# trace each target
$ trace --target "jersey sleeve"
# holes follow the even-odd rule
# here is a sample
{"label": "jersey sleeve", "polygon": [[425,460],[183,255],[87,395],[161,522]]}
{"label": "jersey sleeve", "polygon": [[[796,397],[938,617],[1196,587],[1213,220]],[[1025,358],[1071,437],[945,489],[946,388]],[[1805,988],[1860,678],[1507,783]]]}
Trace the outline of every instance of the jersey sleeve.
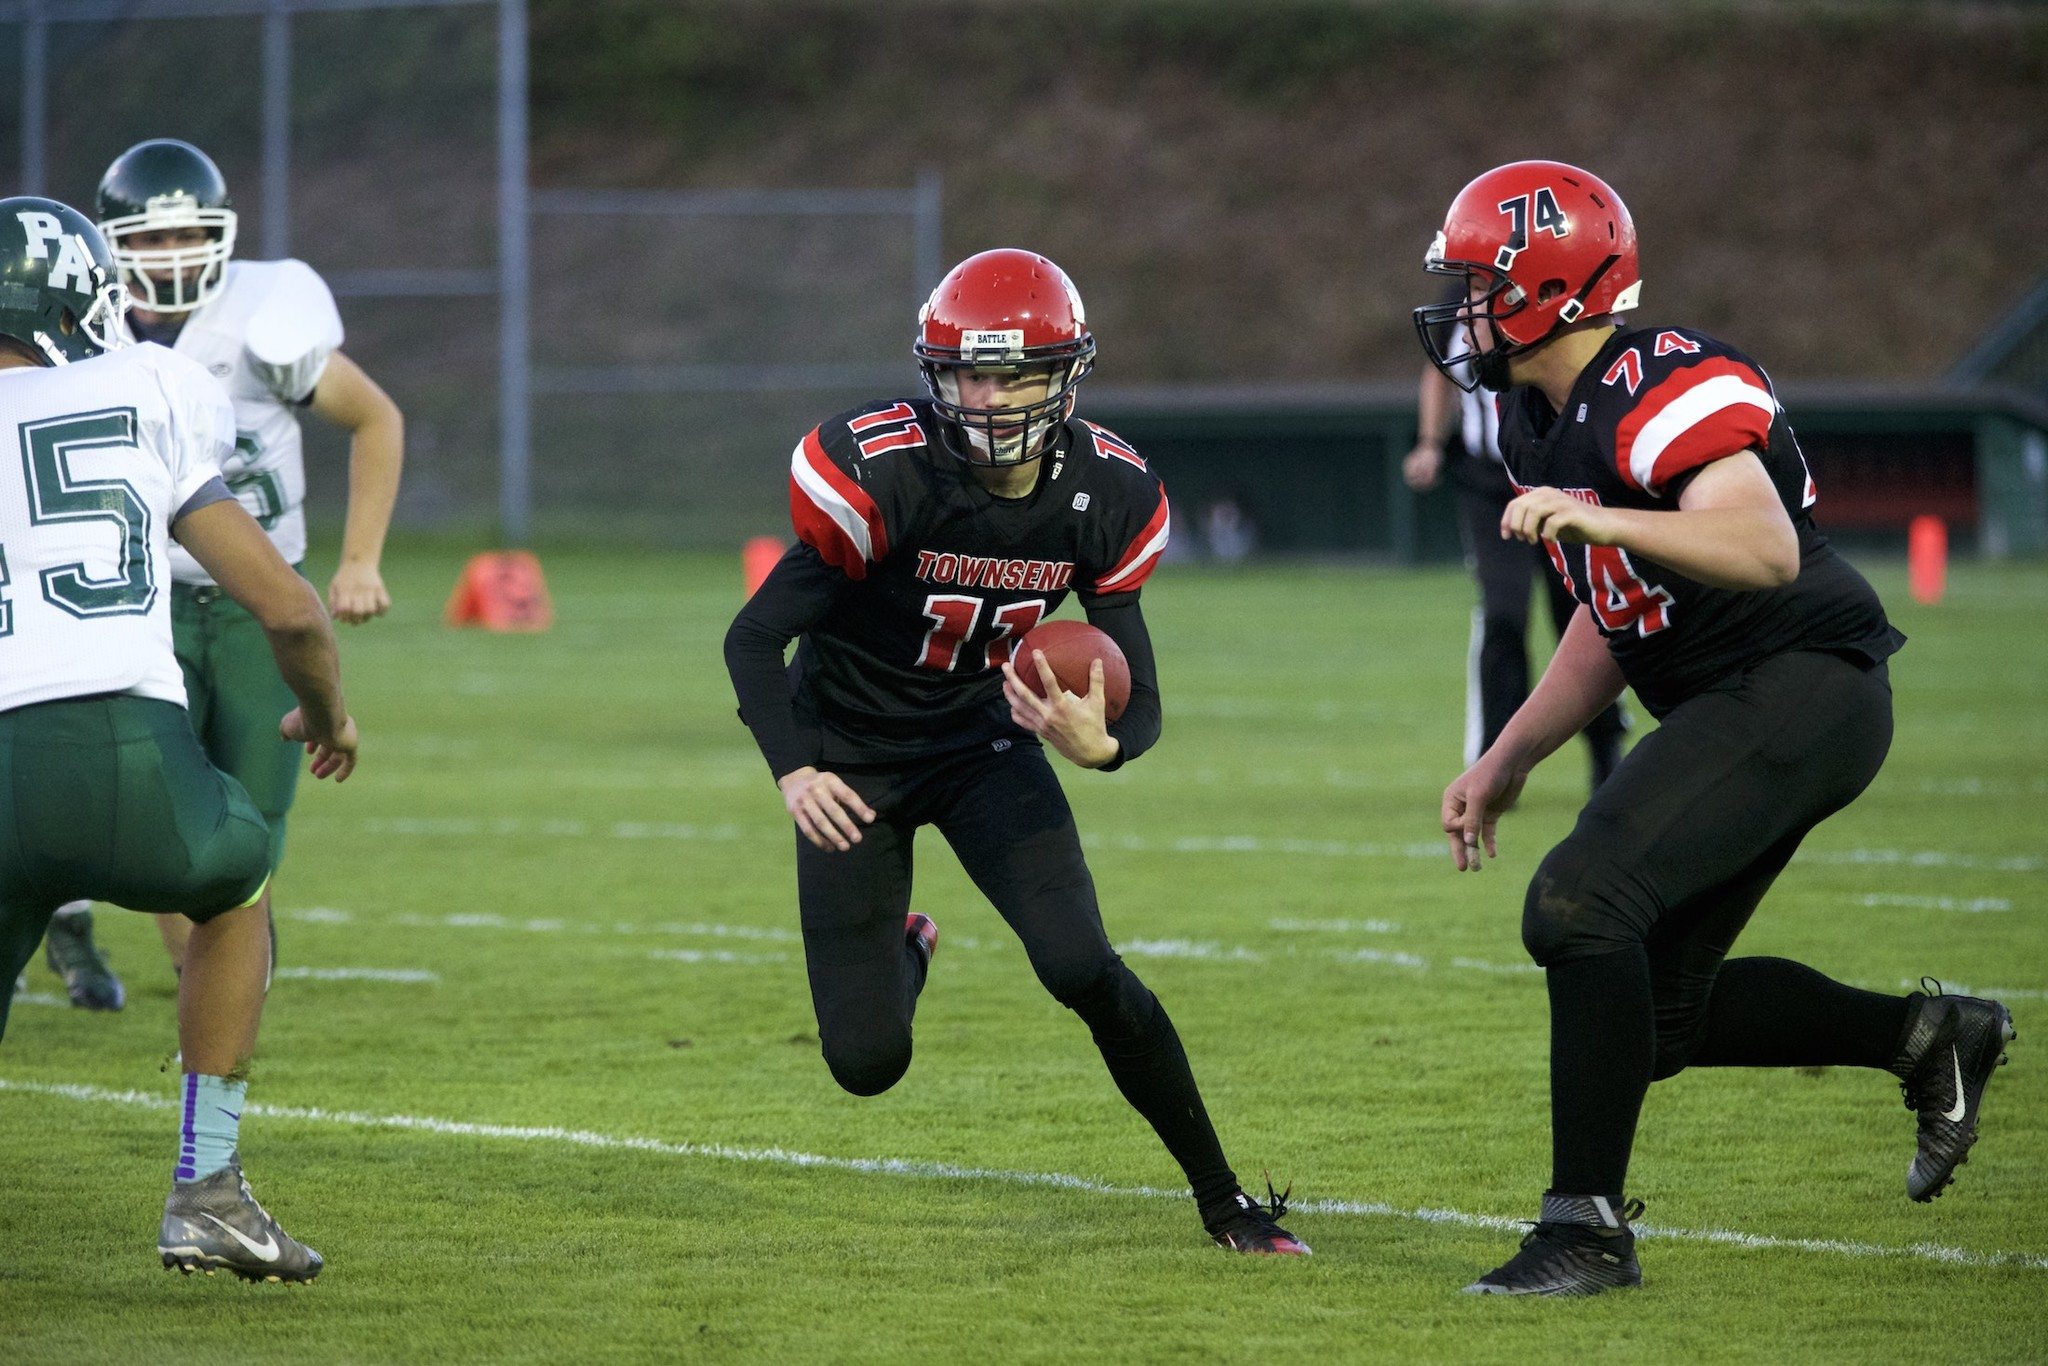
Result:
{"label": "jersey sleeve", "polygon": [[[1632,487],[1662,497],[1674,478],[1712,462],[1750,449],[1767,455],[1778,405],[1767,378],[1754,365],[1730,353],[1693,355],[1681,352],[1685,361],[1648,383],[1641,398],[1619,423],[1615,435],[1615,461],[1620,478]],[[1683,334],[1660,333],[1656,345],[1661,351],[1667,338],[1675,338],[1674,349],[1687,344],[1700,351],[1700,342]]]}
{"label": "jersey sleeve", "polygon": [[861,579],[888,555],[904,515],[898,504],[903,484],[901,463],[926,442],[923,427],[914,409],[905,402],[839,416],[810,431],[792,452],[789,483],[790,518],[797,537],[850,579]]}
{"label": "jersey sleeve", "polygon": [[1084,598],[1137,592],[1159,564],[1170,540],[1172,514],[1163,484],[1129,445],[1104,428],[1087,423],[1097,456],[1109,462],[1118,499],[1113,515],[1104,520],[1104,531],[1093,563],[1081,566],[1076,580]]}
{"label": "jersey sleeve", "polygon": [[254,375],[283,402],[296,405],[309,400],[334,352],[340,349],[345,336],[343,326],[331,291],[319,275],[302,261],[281,261],[270,290],[250,318],[245,341],[248,362]]}
{"label": "jersey sleeve", "polygon": [[163,455],[173,480],[173,510],[181,510],[208,482],[222,478],[223,462],[234,453],[237,431],[232,402],[224,386],[203,367],[181,355],[152,343],[143,352],[151,363],[166,402],[168,420]]}

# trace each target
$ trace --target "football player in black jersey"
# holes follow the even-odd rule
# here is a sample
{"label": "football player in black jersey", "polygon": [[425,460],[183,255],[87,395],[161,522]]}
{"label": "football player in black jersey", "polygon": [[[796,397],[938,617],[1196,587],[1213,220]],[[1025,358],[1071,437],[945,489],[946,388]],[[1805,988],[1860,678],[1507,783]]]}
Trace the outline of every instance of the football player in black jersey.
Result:
{"label": "football player in black jersey", "polygon": [[[1854,989],[1785,958],[1725,958],[1737,935],[1809,830],[1854,799],[1876,775],[1893,733],[1886,659],[1903,644],[1871,588],[1814,527],[1816,488],[1768,377],[1749,359],[1697,331],[1624,326],[1640,290],[1635,232],[1623,201],[1595,175],[1540,160],[1500,166],[1456,196],[1426,266],[1466,284],[1460,299],[1415,311],[1425,350],[1455,384],[1500,392],[1500,450],[1517,490],[1499,531],[1542,548],[1581,605],[1540,683],[1489,750],[1445,791],[1441,815],[1456,868],[1475,871],[1495,853],[1495,827],[1534,768],[1630,686],[1660,722],[1589,800],[1571,834],[1542,860],[1524,899],[1523,943],[1546,972],[1551,1013],[1553,1173],[1537,1225],[1515,1257],[1466,1288],[1479,1294],[1587,1294],[1641,1283],[1623,1190],[1636,1122],[1648,1084],[1691,1066],[1862,1066],[1894,1073],[1919,1121],[1906,1192],[1917,1201],[1938,1195],[1975,1140],[1981,1094],[2013,1030],[2002,1004],[1934,992],[1898,997]],[[1440,339],[1461,330],[1471,354],[1454,358]]]}
{"label": "football player in black jersey", "polygon": [[[1133,449],[1107,430],[1072,417],[1077,389],[1096,352],[1078,293],[1057,265],[1031,252],[998,249],[969,258],[945,277],[921,312],[915,350],[931,396],[871,403],[820,424],[793,451],[789,499],[798,539],[727,632],[724,652],[741,708],[795,820],[800,923],[824,1058],[838,1084],[860,1096],[887,1091],[911,1063],[913,1013],[938,940],[930,918],[909,911],[914,832],[932,824],[1018,936],[1043,986],[1088,1025],[1119,1090],[1154,1128],[1185,1172],[1208,1233],[1239,1252],[1300,1255],[1310,1250],[1279,1225],[1282,1197],[1264,1206],[1242,1192],[1207,1115],[1180,1040],[1163,1007],[1110,947],[1069,806],[1042,744],[1083,768],[1116,769],[1156,741],[1161,717],[1154,658],[1138,600],[1169,539],[1165,490]],[[1059,690],[1039,655],[1016,666],[1044,670],[1046,701],[1021,686],[1010,661],[1016,642],[1072,593],[1129,660],[1132,690],[1121,717],[1106,724],[1100,662],[1086,696]]]}

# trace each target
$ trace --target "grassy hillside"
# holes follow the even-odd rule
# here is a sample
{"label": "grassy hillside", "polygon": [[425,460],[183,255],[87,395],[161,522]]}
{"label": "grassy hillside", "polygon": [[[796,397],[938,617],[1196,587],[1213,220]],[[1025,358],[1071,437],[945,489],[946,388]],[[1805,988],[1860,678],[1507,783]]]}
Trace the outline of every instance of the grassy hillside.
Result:
{"label": "grassy hillside", "polygon": [[2034,208],[2048,195],[2048,15],[1981,6],[1645,4],[1362,3],[1358,0],[1050,0],[1031,4],[594,0],[535,6],[537,172],[546,184],[902,186],[924,165],[944,172],[949,254],[1012,242],[1039,246],[1067,266],[1083,287],[1119,382],[1395,378],[1417,365],[1406,310],[1430,291],[1417,265],[1446,203],[1468,177],[1500,161],[1538,154],[1583,162],[1605,174],[1629,200],[1643,235],[1647,311],[1726,334],[1791,377],[1936,376],[2048,265]]}

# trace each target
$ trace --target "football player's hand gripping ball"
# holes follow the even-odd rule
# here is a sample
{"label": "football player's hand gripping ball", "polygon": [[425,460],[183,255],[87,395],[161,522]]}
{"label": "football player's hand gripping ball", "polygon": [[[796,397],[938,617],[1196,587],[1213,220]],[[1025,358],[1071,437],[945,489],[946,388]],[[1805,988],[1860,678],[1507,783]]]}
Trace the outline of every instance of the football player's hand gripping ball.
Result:
{"label": "football player's hand gripping ball", "polygon": [[1004,691],[1014,724],[1045,741],[1071,761],[1084,768],[1100,768],[1115,758],[1121,746],[1106,733],[1104,663],[1098,658],[1090,666],[1089,691],[1081,696],[1062,688],[1042,650],[1032,650],[1028,667],[1035,667],[1043,685],[1043,694],[1026,685],[1011,660],[1003,663]]}

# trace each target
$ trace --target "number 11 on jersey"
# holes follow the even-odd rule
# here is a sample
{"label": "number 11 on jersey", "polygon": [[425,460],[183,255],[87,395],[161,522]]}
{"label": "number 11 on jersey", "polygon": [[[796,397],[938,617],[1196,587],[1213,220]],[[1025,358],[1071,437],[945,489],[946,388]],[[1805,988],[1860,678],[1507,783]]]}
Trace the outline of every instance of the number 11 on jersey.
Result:
{"label": "number 11 on jersey", "polygon": [[[965,642],[975,632],[985,600],[970,595],[933,594],[924,603],[923,614],[932,624],[924,638],[918,666],[941,671],[952,671],[959,662]],[[982,666],[994,670],[1010,659],[1016,641],[1035,627],[1045,612],[1045,600],[1036,599],[1007,604],[994,613],[989,624],[994,633],[986,645]]]}

